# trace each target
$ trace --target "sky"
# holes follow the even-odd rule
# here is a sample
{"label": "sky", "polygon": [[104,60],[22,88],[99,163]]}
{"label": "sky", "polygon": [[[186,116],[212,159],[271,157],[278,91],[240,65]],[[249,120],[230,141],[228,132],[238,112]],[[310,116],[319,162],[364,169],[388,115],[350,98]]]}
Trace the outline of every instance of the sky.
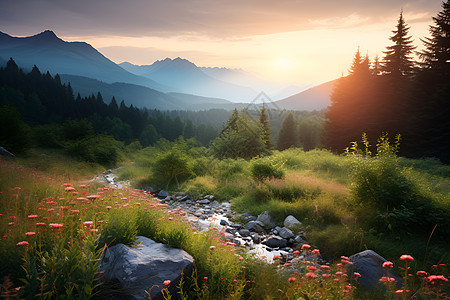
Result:
{"label": "sky", "polygon": [[110,59],[117,63],[126,61],[140,65],[150,64],[157,60],[180,57],[190,60],[198,66],[213,67],[239,68],[287,85],[309,86],[319,84],[339,77],[346,74],[354,54],[358,48],[372,59],[377,55],[382,56],[386,47],[392,44],[389,39],[397,23],[401,9],[407,23],[411,28],[409,32],[419,50],[422,45],[420,39],[428,36],[428,29],[433,17],[441,10],[442,1],[437,0],[275,0],[77,0],[0,0],[0,31],[15,36],[25,36],[34,35],[45,30],[52,30],[61,38],[67,41],[83,41],[90,44]]}

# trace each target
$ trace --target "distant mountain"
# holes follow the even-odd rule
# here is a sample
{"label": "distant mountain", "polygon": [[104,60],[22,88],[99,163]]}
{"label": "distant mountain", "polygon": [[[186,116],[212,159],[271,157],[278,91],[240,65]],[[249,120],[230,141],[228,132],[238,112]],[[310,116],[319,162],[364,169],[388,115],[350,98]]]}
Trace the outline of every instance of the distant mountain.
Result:
{"label": "distant mountain", "polygon": [[208,97],[220,98],[229,100],[233,102],[250,102],[257,94],[256,90],[237,84],[231,83],[217,79],[208,75],[193,63],[187,60],[179,57],[175,59],[167,58],[163,60],[157,61],[150,65],[139,66],[128,63],[124,63],[118,64],[123,68],[131,73],[145,77],[153,80],[164,85],[171,86],[176,88],[183,93],[192,94]]}
{"label": "distant mountain", "polygon": [[118,102],[123,100],[128,105],[132,104],[139,108],[145,107],[149,109],[168,110],[200,110],[208,108],[215,108],[222,107],[222,105],[232,103],[223,99],[206,98],[200,96],[177,93],[170,93],[166,94],[146,87],[125,83],[116,83],[108,84],[94,79],[78,76],[62,74],[60,79],[65,83],[70,83],[75,93],[80,93],[82,97],[88,96],[94,93],[100,92],[105,102],[109,103],[114,95]]}
{"label": "distant mountain", "polygon": [[336,80],[333,80],[311,88],[290,97],[274,102],[276,105],[282,109],[293,110],[319,110],[327,108],[331,103],[330,99],[330,95],[335,84]]}
{"label": "distant mountain", "polygon": [[53,74],[69,74],[87,77],[103,81],[108,83],[121,82],[136,84],[163,91],[172,91],[177,90],[160,84],[148,78],[138,76],[126,71],[104,56],[89,44],[82,42],[66,42],[56,36],[54,32],[50,31],[45,31],[36,35],[28,37],[13,37],[7,34],[0,32],[0,56],[6,59],[13,58],[20,67],[27,69],[31,69],[35,65],[43,72],[48,71]]}

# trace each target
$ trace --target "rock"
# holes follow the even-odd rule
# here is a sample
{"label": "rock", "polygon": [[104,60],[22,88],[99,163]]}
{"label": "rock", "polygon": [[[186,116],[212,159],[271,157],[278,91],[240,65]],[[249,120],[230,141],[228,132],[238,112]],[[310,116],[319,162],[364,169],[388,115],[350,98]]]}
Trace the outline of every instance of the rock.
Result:
{"label": "rock", "polygon": [[306,242],[301,236],[297,235],[294,240],[295,240],[295,242],[303,244],[307,244],[307,240]]}
{"label": "rock", "polygon": [[278,235],[283,238],[286,239],[294,238],[295,236],[291,230],[287,228],[283,227],[278,230]]}
{"label": "rock", "polygon": [[227,233],[234,234],[232,235],[236,234],[236,233],[238,230],[234,228],[229,227],[225,230]]}
{"label": "rock", "polygon": [[13,158],[16,156],[10,152],[3,147],[0,146],[0,155],[6,157]]}
{"label": "rock", "polygon": [[198,203],[201,204],[210,204],[210,200],[206,199],[202,199],[204,200],[199,200]]}
{"label": "rock", "polygon": [[214,201],[210,203],[211,207],[216,207],[220,206],[220,203],[218,201],[214,200]]}
{"label": "rock", "polygon": [[101,261],[101,265],[100,270],[103,274],[100,281],[115,283],[120,282],[121,287],[120,294],[120,298],[131,299],[149,299],[145,291],[150,292],[151,299],[162,299],[161,289],[164,287],[163,282],[166,280],[170,280],[169,290],[172,294],[176,294],[176,286],[181,278],[181,272],[186,277],[191,273],[193,266],[193,258],[183,250],[174,248],[170,248],[145,237],[137,237],[136,246],[131,247],[123,244],[119,244],[111,247],[105,253]]}
{"label": "rock", "polygon": [[[372,250],[365,250],[349,257],[349,261],[354,264],[347,265],[347,269],[351,275],[356,272],[362,275],[357,279],[360,285],[364,290],[369,291],[373,291],[379,289],[383,289],[384,285],[379,283],[379,279],[384,276],[386,276],[386,271],[382,268],[382,264],[387,261],[387,260],[382,257],[378,254]],[[397,284],[397,288],[400,288],[402,279],[391,269],[390,272],[390,276],[396,280]]]}
{"label": "rock", "polygon": [[267,245],[268,247],[275,248],[283,248],[287,246],[287,240],[277,236],[271,236],[266,240],[262,242],[262,243]]}
{"label": "rock", "polygon": [[249,237],[250,235],[250,231],[247,229],[241,229],[237,232],[243,237]]}
{"label": "rock", "polygon": [[264,212],[259,215],[258,214],[257,220],[263,223],[265,228],[269,229],[275,227],[276,223],[275,222],[270,215],[271,214],[267,211],[264,211]]}
{"label": "rock", "polygon": [[215,196],[211,195],[208,195],[203,198],[210,200],[211,201],[215,199]]}
{"label": "rock", "polygon": [[286,217],[283,224],[284,224],[285,227],[299,226],[303,224],[294,217],[295,216],[290,215]]}
{"label": "rock", "polygon": [[220,220],[220,225],[225,226],[229,226],[229,222],[227,220],[223,219]]}
{"label": "rock", "polygon": [[160,198],[165,198],[171,195],[167,192],[163,190],[162,190],[156,195]]}
{"label": "rock", "polygon": [[246,223],[244,227],[249,230],[252,231],[262,234],[266,234],[265,233],[263,226],[264,224],[260,223],[262,222],[255,221],[251,221],[247,223]]}

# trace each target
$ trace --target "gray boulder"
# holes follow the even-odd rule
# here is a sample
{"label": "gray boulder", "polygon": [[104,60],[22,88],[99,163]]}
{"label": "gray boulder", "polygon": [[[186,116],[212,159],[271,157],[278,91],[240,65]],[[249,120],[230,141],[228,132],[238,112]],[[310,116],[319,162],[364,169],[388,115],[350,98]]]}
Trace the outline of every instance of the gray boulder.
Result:
{"label": "gray boulder", "polygon": [[276,223],[275,222],[268,211],[265,211],[258,215],[257,220],[258,221],[262,222],[264,224],[265,228],[269,229],[275,227]]}
{"label": "gray boulder", "polygon": [[285,227],[288,227],[299,226],[303,224],[294,217],[295,216],[290,215],[286,217],[283,224],[284,224]]}
{"label": "gray boulder", "polygon": [[251,231],[256,232],[261,234],[265,234],[264,227],[263,229],[264,224],[262,222],[256,221],[250,221],[244,225],[245,228]]}
{"label": "gray boulder", "polygon": [[278,231],[278,235],[283,238],[286,239],[294,238],[295,237],[294,233],[289,229],[284,227],[283,228],[279,228]]}
{"label": "gray boulder", "polygon": [[163,190],[162,190],[156,195],[160,198],[165,198],[171,195],[167,192]]}
{"label": "gray boulder", "polygon": [[[176,294],[176,286],[181,278],[181,274],[184,273],[184,277],[189,276],[193,267],[193,257],[183,250],[174,248],[170,248],[145,237],[138,237],[134,246],[127,246],[123,244],[119,244],[111,247],[105,253],[101,261],[100,273],[102,274],[101,281],[108,283],[115,283],[119,282],[121,286],[120,292],[116,293],[122,299],[149,299],[145,291],[149,292],[152,299],[162,299],[161,290],[166,287],[162,283],[167,280],[172,281],[168,287],[171,294]],[[118,298],[111,296],[112,299]]]}
{"label": "gray boulder", "polygon": [[210,200],[206,199],[202,199],[204,200],[199,200],[198,203],[200,204],[204,204],[205,205],[206,204],[210,204]]}
{"label": "gray boulder", "polygon": [[287,246],[287,240],[277,236],[271,236],[266,240],[262,242],[264,244],[272,248],[283,248]]}
{"label": "gray boulder", "polygon": [[[364,290],[369,291],[373,291],[379,289],[384,289],[384,285],[382,285],[379,281],[380,278],[387,275],[385,269],[383,269],[382,264],[387,261],[387,260],[372,250],[365,250],[349,257],[349,261],[353,263],[347,265],[347,269],[350,274],[357,272],[362,276],[357,278],[360,285]],[[402,279],[395,273],[393,269],[389,270],[390,277],[395,279],[397,284],[397,288],[400,288],[401,286]]]}

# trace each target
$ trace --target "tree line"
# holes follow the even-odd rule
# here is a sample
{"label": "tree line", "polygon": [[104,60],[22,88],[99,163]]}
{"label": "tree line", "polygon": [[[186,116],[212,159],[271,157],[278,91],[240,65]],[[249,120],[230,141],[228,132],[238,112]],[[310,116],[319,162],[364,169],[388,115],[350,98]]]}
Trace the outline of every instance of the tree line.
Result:
{"label": "tree line", "polygon": [[[442,3],[443,10],[435,16],[429,30],[431,36],[423,39],[424,50],[417,52],[409,32],[409,28],[401,11],[396,27],[389,38],[392,44],[387,47],[382,58],[376,57],[371,61],[368,56],[364,56],[357,50],[347,76],[339,79],[331,95],[331,104],[326,114],[327,122],[325,126],[324,144],[327,148],[340,153],[353,141],[359,140],[364,131],[372,140],[386,133],[401,134],[402,140],[401,155],[412,157],[439,157],[445,164],[450,162],[450,35],[450,5],[448,1]],[[416,61],[414,53],[419,57]]]}

